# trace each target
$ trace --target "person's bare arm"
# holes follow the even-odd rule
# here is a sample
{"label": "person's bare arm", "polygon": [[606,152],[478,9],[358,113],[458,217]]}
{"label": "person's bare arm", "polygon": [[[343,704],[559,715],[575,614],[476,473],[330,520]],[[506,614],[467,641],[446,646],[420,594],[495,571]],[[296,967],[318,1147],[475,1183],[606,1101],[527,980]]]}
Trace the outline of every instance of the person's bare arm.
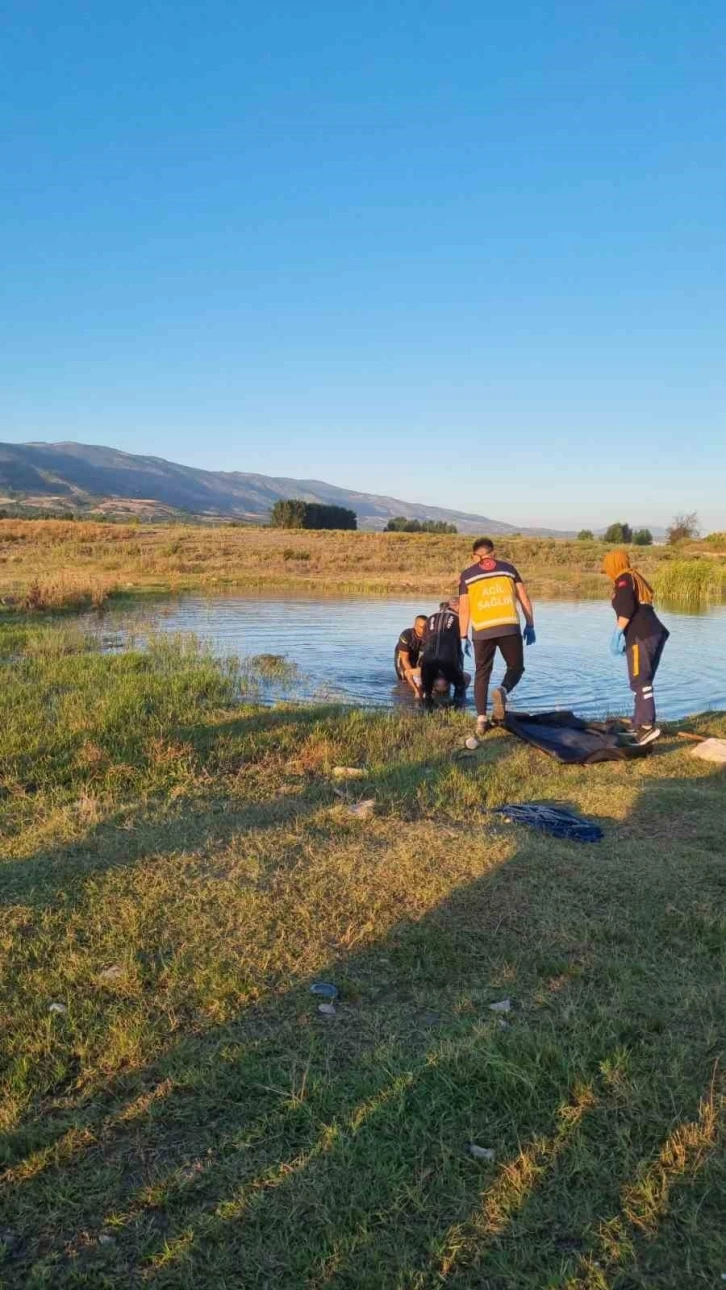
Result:
{"label": "person's bare arm", "polygon": [[534,626],[534,613],[532,603],[524,584],[520,582],[515,584],[517,597],[521,605],[524,612],[527,625]]}
{"label": "person's bare arm", "polygon": [[411,664],[410,653],[402,648],[399,652],[399,657],[402,663],[405,679],[418,696],[420,693],[420,687],[414,675],[414,670]]}
{"label": "person's bare arm", "polygon": [[467,639],[470,620],[469,598],[468,595],[460,595],[459,600],[459,615],[460,637],[463,641],[466,637]]}
{"label": "person's bare arm", "polygon": [[622,631],[626,631],[625,630],[629,624],[630,620],[629,618],[621,616],[617,617],[617,628]]}

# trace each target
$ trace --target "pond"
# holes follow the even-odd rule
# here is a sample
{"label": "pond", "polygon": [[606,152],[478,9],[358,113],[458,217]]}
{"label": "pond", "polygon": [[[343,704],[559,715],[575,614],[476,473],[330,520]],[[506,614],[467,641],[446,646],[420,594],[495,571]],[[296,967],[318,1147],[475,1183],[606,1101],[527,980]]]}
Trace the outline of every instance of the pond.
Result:
{"label": "pond", "polygon": [[[188,596],[104,616],[102,632],[109,647],[153,629],[168,633],[192,632],[221,656],[283,655],[298,670],[264,689],[264,700],[335,701],[377,706],[406,701],[393,674],[393,649],[401,629],[411,625],[416,612],[430,612],[438,606],[424,599],[325,598],[305,596],[231,595],[210,597]],[[539,712],[554,707],[571,707],[585,717],[631,712],[625,660],[612,658],[608,647],[615,620],[608,601],[543,601],[536,606],[537,644],[525,652],[527,671],[516,693],[516,707]],[[726,606],[698,613],[659,611],[671,634],[657,679],[658,715],[667,719],[711,709],[726,709]],[[495,663],[493,684],[502,678],[501,659]]]}

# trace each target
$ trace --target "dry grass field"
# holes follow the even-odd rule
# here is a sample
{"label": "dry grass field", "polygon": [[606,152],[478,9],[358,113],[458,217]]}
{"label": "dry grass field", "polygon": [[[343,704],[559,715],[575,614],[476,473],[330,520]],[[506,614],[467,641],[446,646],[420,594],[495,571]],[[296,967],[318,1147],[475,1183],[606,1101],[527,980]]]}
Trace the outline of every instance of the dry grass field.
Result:
{"label": "dry grass field", "polygon": [[[0,520],[0,594],[6,605],[29,609],[74,608],[101,604],[110,596],[220,589],[312,590],[323,593],[450,595],[457,587],[457,573],[471,560],[469,537],[396,534],[285,531],[232,526],[122,525],[79,522]],[[599,543],[512,538],[497,543],[498,553],[516,562],[535,597],[589,597],[606,595],[606,584],[599,571],[606,547]],[[724,584],[726,550],[702,543],[680,548],[653,547],[634,552],[642,571],[670,594],[720,597]]]}

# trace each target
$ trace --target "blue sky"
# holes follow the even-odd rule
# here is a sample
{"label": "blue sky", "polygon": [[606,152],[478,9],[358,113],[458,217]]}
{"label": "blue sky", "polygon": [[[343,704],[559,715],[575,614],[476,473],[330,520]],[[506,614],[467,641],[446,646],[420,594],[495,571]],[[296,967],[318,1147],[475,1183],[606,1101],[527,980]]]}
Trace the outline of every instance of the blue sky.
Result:
{"label": "blue sky", "polygon": [[4,8],[0,97],[3,192],[0,197],[2,440],[76,440],[107,444],[207,467],[322,478],[341,485],[470,510],[522,524],[599,525],[616,517],[662,525],[677,510],[698,510],[705,528],[726,528],[726,170],[724,166],[726,7],[712,0],[693,6],[662,0],[488,4],[457,0],[267,4],[133,0],[115,7],[11,0]]}

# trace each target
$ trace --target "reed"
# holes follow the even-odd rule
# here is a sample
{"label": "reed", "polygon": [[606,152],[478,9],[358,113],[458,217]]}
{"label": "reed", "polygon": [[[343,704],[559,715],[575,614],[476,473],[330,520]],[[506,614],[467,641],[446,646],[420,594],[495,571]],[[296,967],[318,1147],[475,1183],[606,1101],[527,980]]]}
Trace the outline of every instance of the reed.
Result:
{"label": "reed", "polygon": [[696,559],[694,560],[677,560],[660,568],[655,577],[654,589],[658,599],[675,607],[695,608],[723,599],[726,589],[726,570],[723,565],[713,560]]}
{"label": "reed", "polygon": [[92,608],[101,608],[117,591],[116,583],[102,576],[76,575],[64,570],[60,575],[49,579],[34,577],[25,591],[16,598],[15,605],[25,612],[50,611],[79,611]]}

